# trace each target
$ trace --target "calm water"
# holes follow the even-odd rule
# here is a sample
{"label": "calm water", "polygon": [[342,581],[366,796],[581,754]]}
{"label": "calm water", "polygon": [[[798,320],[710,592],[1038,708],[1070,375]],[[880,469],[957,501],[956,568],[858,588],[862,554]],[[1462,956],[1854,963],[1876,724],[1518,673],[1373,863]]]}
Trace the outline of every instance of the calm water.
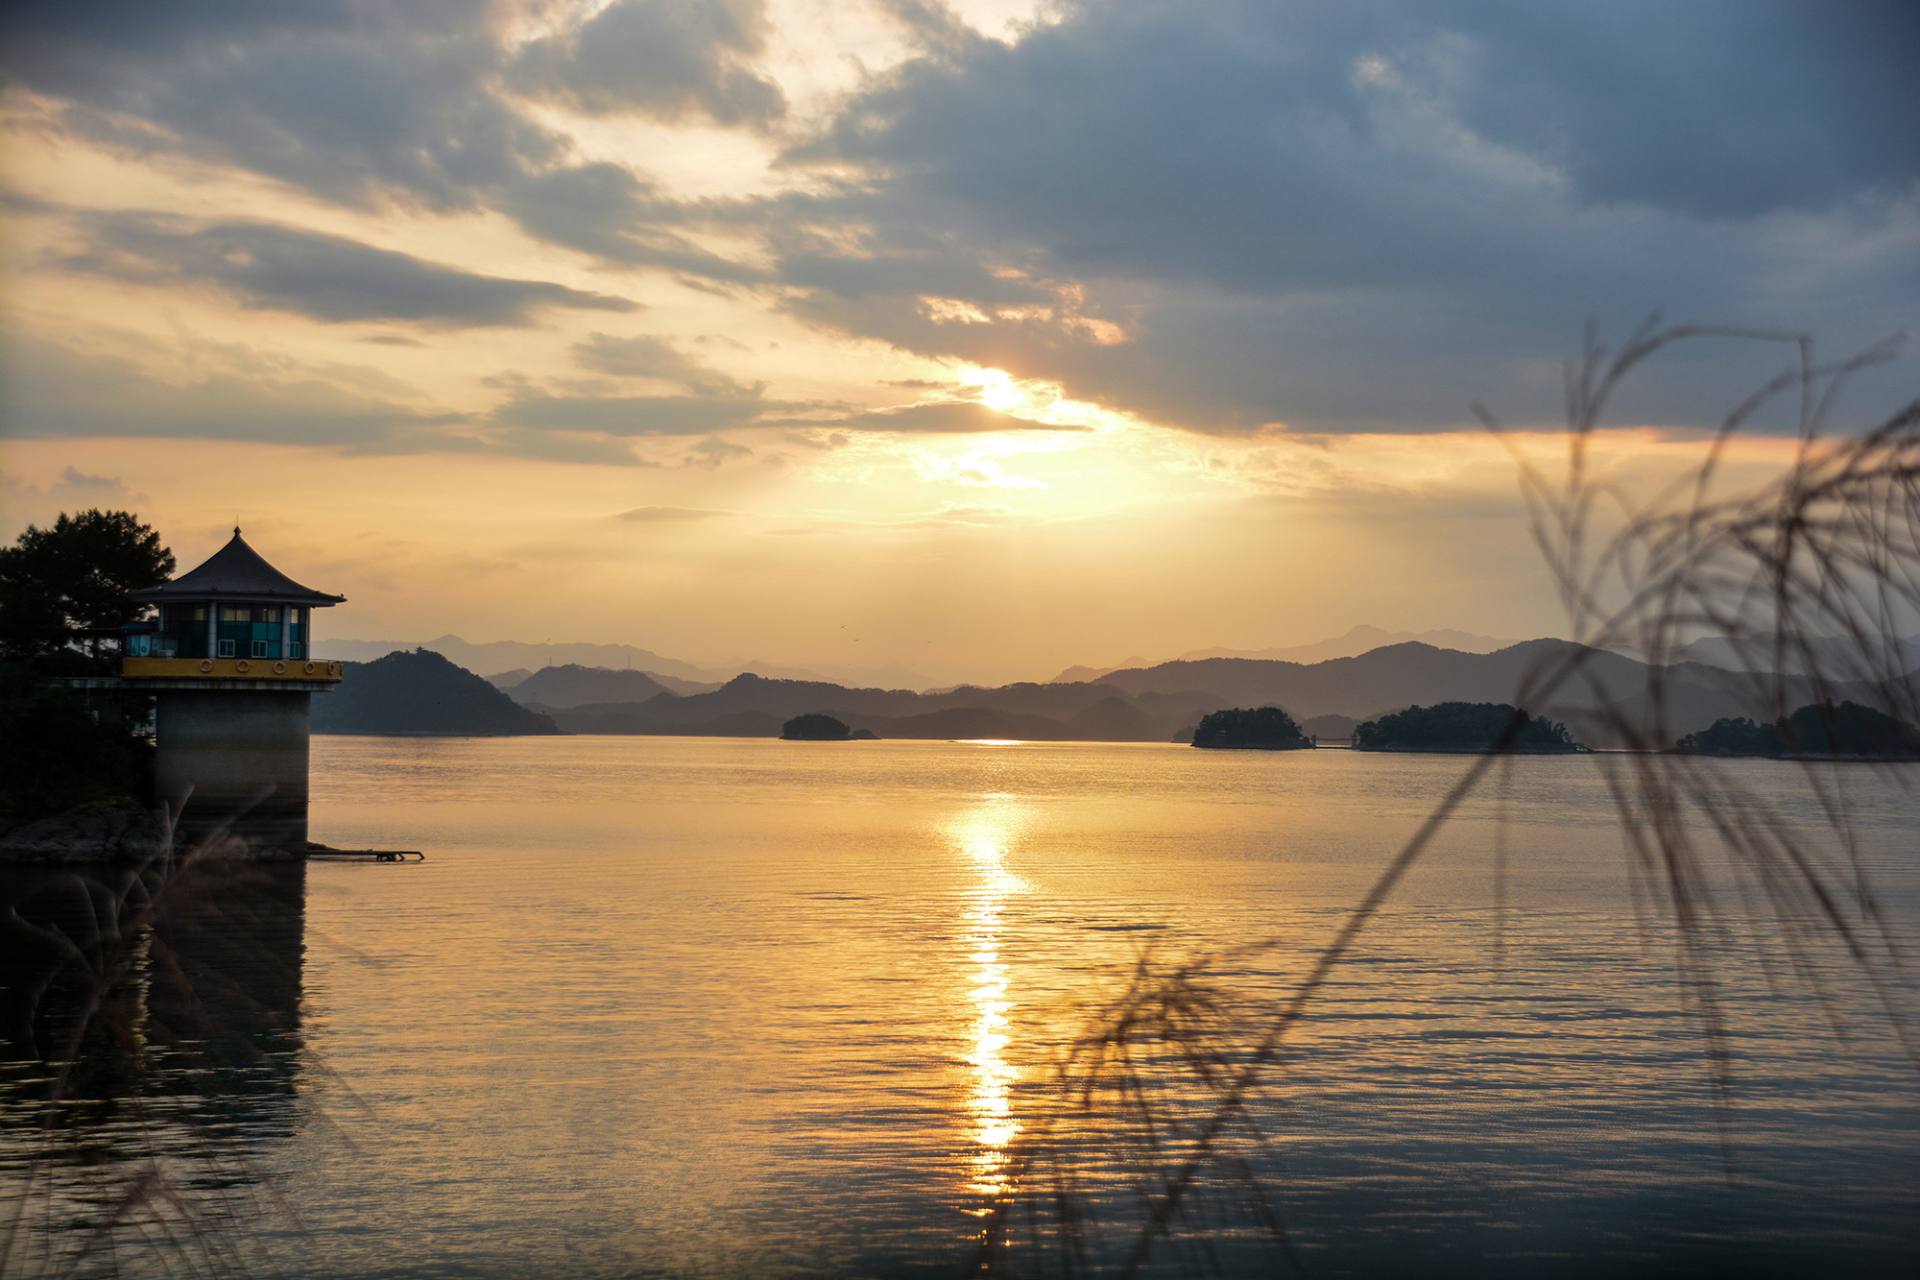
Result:
{"label": "calm water", "polygon": [[[202,1227],[188,1242],[160,1238],[140,1209],[100,1239],[125,1270],[240,1268],[289,1275],[968,1275],[990,1205],[1047,1179],[1019,1162],[1042,1141],[1076,1172],[1095,1224],[1089,1260],[1110,1260],[1132,1240],[1133,1129],[1109,1107],[1056,1113],[1053,1068],[1135,967],[1272,938],[1274,947],[1209,971],[1227,1010],[1252,1019],[1271,1008],[1465,762],[1439,757],[1199,752],[1156,745],[785,744],[768,741],[584,738],[456,741],[323,738],[315,741],[313,835],[336,846],[425,848],[421,866],[321,865],[193,901],[188,922],[156,925],[111,1004],[127,1029],[87,1039],[70,1102],[44,1130],[48,1068],[17,1061],[0,1078],[0,1130],[16,1269],[27,1270],[51,1230],[66,1263],[138,1171],[151,1169]],[[1665,932],[1637,917],[1598,760],[1524,759],[1455,823],[1373,926],[1249,1105],[1267,1142],[1234,1141],[1309,1274],[1610,1272],[1719,1267],[1787,1273],[1912,1274],[1920,1269],[1920,1083],[1875,994],[1818,933],[1797,971],[1769,928],[1742,929],[1736,896],[1710,940],[1734,1088],[1722,1108]],[[1845,773],[1888,933],[1920,955],[1920,799],[1868,770]],[[1229,1269],[1285,1265],[1258,1231],[1246,1186],[1223,1178],[1196,1207]],[[1744,761],[1733,772],[1801,821],[1818,811],[1792,766]],[[1198,1105],[1187,1069],[1160,1046],[1138,1065],[1169,1115]],[[1883,1000],[1920,1020],[1920,985],[1894,977]],[[56,1007],[35,1033],[49,1058],[64,1026]]]}

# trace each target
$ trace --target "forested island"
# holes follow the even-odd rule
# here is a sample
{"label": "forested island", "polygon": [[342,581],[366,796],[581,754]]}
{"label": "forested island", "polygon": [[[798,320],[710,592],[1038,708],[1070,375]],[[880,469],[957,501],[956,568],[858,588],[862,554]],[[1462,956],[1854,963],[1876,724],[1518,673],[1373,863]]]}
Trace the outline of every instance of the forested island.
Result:
{"label": "forested island", "polygon": [[1740,717],[1721,718],[1708,728],[1679,738],[1674,749],[1677,753],[1729,757],[1792,758],[1920,759],[1920,730],[1884,712],[1852,702],[1833,704],[1809,704],[1771,723]]}
{"label": "forested island", "polygon": [[836,717],[822,713],[805,713],[785,720],[779,736],[782,740],[797,741],[833,741],[872,740],[877,736],[869,730],[855,730]]}
{"label": "forested island", "polygon": [[1193,735],[1192,745],[1198,748],[1276,750],[1311,749],[1315,745],[1289,713],[1275,705],[1248,709],[1225,709],[1212,712],[1202,718]]}
{"label": "forested island", "polygon": [[1528,754],[1564,754],[1584,752],[1589,749],[1573,739],[1564,724],[1531,715],[1506,703],[1445,702],[1429,706],[1414,706],[1361,723],[1355,728],[1353,743],[1355,750],[1402,752],[1479,753],[1494,751]]}

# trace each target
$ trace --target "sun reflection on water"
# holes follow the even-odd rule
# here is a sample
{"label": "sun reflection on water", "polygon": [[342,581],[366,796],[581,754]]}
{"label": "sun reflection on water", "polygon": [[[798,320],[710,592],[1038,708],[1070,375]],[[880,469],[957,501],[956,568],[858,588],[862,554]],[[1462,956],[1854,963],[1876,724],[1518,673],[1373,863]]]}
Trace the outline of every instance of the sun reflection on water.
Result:
{"label": "sun reflection on water", "polygon": [[[965,894],[967,905],[965,942],[969,949],[969,1000],[974,1012],[971,1039],[966,1057],[971,1073],[966,1103],[974,1147],[968,1158],[968,1191],[993,1199],[1009,1191],[1010,1146],[1022,1128],[1013,1115],[1012,1090],[1021,1073],[1007,1058],[1012,1029],[1009,967],[1002,957],[1004,914],[1008,900],[1028,887],[1005,866],[1008,848],[1021,823],[1022,807],[1014,796],[994,792],[981,798],[981,804],[953,824],[952,837],[975,875]],[[974,1211],[983,1215],[991,1210],[984,1205]]]}

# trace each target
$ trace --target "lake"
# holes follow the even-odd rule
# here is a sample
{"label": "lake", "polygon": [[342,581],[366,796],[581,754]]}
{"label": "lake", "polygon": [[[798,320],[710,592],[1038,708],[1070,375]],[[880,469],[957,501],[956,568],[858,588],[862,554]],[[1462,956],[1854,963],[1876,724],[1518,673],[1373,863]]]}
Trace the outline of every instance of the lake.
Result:
{"label": "lake", "polygon": [[[15,1267],[76,1266],[331,1275],[972,1275],[990,1221],[1014,1232],[1007,1268],[1059,1269],[1050,1191],[1069,1170],[1091,1225],[1084,1262],[1114,1264],[1135,1239],[1142,1124],[1100,1090],[1088,1110],[1065,1104],[1050,1082],[1137,970],[1216,953],[1194,1035],[1229,1065],[1468,760],[1346,752],[1220,753],[1149,744],[828,743],[613,737],[441,740],[329,737],[314,740],[312,835],[335,846],[425,849],[421,865],[312,864],[200,895],[149,931],[112,1001],[125,1029],[86,1040],[68,1100],[47,1126],[47,1078],[18,1029],[0,1084],[0,1139]],[[1861,940],[1885,980],[1876,991],[1823,928],[1760,920],[1767,885],[1710,868],[1721,912],[1696,932],[1712,983],[1678,968],[1673,935],[1631,880],[1600,757],[1519,758],[1468,804],[1375,920],[1245,1103],[1261,1138],[1236,1124],[1177,1238],[1153,1255],[1162,1273],[1213,1261],[1232,1271],[1504,1275],[1694,1271],[1911,1275],[1920,1269],[1920,1079],[1887,1014],[1920,1017],[1920,985],[1885,962],[1886,946],[1920,948],[1920,790],[1860,765],[1827,770],[1846,790],[1885,933]],[[1159,1040],[1132,1064],[1162,1121],[1208,1115],[1196,1065]],[[1797,766],[1750,760],[1725,767],[1795,823],[1818,822],[1818,799]],[[165,1212],[115,1199],[145,1169],[179,1201]],[[38,1034],[46,1057],[73,1018],[53,1007]],[[162,1236],[168,1212],[193,1218],[188,1239]],[[1710,998],[1725,1039],[1697,1014]]]}

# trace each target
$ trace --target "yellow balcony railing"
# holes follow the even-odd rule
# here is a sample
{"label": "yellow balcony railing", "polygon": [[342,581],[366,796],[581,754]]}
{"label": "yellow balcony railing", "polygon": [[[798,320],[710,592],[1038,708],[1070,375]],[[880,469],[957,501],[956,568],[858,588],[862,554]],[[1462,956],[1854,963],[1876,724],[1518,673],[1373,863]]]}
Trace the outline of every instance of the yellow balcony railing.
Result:
{"label": "yellow balcony railing", "polygon": [[278,681],[309,684],[338,682],[344,673],[339,661],[262,658],[193,658],[127,657],[122,660],[121,675],[131,679],[172,679]]}

